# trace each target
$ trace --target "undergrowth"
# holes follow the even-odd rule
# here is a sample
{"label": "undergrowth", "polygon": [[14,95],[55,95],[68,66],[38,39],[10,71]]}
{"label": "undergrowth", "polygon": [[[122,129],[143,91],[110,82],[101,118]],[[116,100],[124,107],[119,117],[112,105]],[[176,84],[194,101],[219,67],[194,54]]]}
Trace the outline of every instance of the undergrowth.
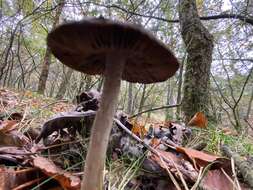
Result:
{"label": "undergrowth", "polygon": [[209,123],[207,128],[205,129],[198,129],[194,128],[193,131],[195,138],[193,138],[195,142],[202,141],[207,143],[207,147],[204,149],[206,150],[213,153],[217,154],[221,154],[221,150],[220,149],[221,145],[227,145],[234,151],[238,153],[242,156],[251,155],[253,155],[253,142],[252,137],[246,134],[235,134],[233,135],[224,133],[224,131],[220,128],[222,127],[217,127],[217,124]]}

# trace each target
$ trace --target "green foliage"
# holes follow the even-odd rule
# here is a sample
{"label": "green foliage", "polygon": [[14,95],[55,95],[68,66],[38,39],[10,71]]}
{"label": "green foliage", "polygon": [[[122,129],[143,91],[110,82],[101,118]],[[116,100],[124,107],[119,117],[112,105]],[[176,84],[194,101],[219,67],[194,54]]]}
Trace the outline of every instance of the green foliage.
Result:
{"label": "green foliage", "polygon": [[[194,129],[195,136],[199,137],[199,139],[201,139],[205,142],[207,142],[207,146],[206,150],[214,153],[221,154],[220,150],[220,146],[224,144],[228,145],[230,147],[235,151],[241,155],[253,155],[253,147],[252,140],[250,140],[250,136],[246,136],[242,134],[238,135],[234,134],[235,135],[229,134],[225,134],[223,130],[220,129],[222,128],[217,127],[217,124],[209,123],[207,129],[205,130]],[[230,129],[233,130],[233,128]]]}
{"label": "green foliage", "polygon": [[135,159],[130,160],[123,157],[123,158],[116,160],[112,161],[108,161],[107,164],[109,169],[108,174],[109,179],[108,190],[116,189],[119,190],[124,190],[129,181],[138,175],[138,171],[139,172],[145,156],[143,155],[144,156]]}

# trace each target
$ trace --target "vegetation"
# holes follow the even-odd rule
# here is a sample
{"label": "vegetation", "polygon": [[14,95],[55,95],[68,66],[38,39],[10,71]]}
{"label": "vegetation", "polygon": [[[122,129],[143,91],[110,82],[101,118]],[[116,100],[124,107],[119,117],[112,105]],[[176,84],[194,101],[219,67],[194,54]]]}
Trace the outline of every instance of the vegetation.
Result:
{"label": "vegetation", "polygon": [[[131,0],[127,1],[107,0],[77,1],[67,0],[0,0],[0,86],[4,89],[11,89],[24,95],[20,100],[34,99],[41,99],[48,104],[65,100],[71,104],[77,95],[84,91],[95,89],[101,91],[104,81],[104,76],[88,75],[76,71],[62,64],[53,55],[46,43],[48,33],[62,23],[74,20],[80,20],[84,17],[101,17],[141,25],[165,44],[179,60],[180,66],[176,74],[164,82],[152,84],[131,83],[126,81],[121,82],[118,106],[117,110],[122,110],[131,117],[138,115],[137,120],[151,123],[169,121],[175,121],[187,124],[196,112],[203,112],[208,118],[208,127],[204,129],[193,129],[194,137],[188,140],[184,145],[189,147],[200,141],[208,143],[205,150],[221,155],[221,145],[226,144],[242,156],[248,156],[253,154],[253,0],[220,0],[214,1],[192,0],[161,0],[157,1],[147,0]],[[120,158],[113,161],[107,160],[107,172],[111,174],[108,189],[124,189],[127,183],[139,172],[143,159],[132,160]],[[38,123],[32,121],[29,127],[35,127],[54,114],[63,110],[55,111],[37,104],[31,104],[27,113],[38,120]],[[83,152],[78,150],[79,162],[85,159]],[[71,153],[66,153],[65,157],[71,157]],[[72,167],[68,162],[65,168]],[[17,112],[24,108],[15,108]]]}

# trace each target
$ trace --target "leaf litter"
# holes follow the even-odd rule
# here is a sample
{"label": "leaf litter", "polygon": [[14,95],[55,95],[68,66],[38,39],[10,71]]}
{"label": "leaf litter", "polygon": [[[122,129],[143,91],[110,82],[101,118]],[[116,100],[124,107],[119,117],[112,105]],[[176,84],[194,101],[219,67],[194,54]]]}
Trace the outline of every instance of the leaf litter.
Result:
{"label": "leaf litter", "polygon": [[[0,179],[1,189],[30,189],[36,187],[41,187],[44,189],[57,188],[61,188],[69,190],[79,190],[82,175],[83,163],[84,158],[82,154],[87,148],[88,139],[94,117],[99,107],[100,99],[100,93],[95,90],[84,92],[76,96],[76,106],[63,101],[56,101],[52,99],[45,99],[28,91],[21,94],[4,89],[0,89],[1,110],[0,131]],[[154,122],[154,121],[142,123],[136,119],[128,119],[128,115],[121,111],[118,111],[114,118],[115,123],[111,133],[108,151],[108,156],[113,160],[118,160],[126,157],[130,160],[137,159],[143,157],[138,173],[137,177],[133,176],[129,178],[126,184],[120,183],[122,188],[143,190],[154,189],[162,190],[173,189],[193,189],[198,186],[207,190],[238,188],[238,184],[234,182],[235,177],[232,171],[230,159],[185,147],[183,146],[183,142],[192,135],[189,125],[201,128],[206,128],[208,122],[203,113],[198,111],[187,125],[173,121],[161,122]],[[105,171],[105,187],[108,188],[112,182],[108,181],[110,173]],[[241,189],[247,189],[244,184],[240,183]]]}

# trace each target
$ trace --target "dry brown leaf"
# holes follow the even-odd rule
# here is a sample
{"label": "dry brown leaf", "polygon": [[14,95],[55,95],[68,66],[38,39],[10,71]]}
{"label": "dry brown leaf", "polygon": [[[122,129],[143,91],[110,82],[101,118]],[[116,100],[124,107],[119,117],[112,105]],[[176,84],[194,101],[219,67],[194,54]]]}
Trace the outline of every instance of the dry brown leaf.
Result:
{"label": "dry brown leaf", "polygon": [[[161,150],[156,149],[159,154],[164,157],[168,159],[169,160],[170,160],[176,164],[181,164],[181,161],[182,157],[178,156],[175,154],[174,153]],[[155,161],[163,168],[164,168],[164,164],[162,162],[161,164],[161,159],[157,156],[153,154],[152,154],[151,158],[153,158],[151,159]]]}
{"label": "dry brown leaf", "polygon": [[13,131],[10,131],[6,133],[0,132],[0,144],[3,146],[16,146],[20,147],[25,145],[26,144],[30,143],[30,140],[22,133],[16,130],[11,130]]}
{"label": "dry brown leaf", "polygon": [[161,142],[161,140],[157,138],[152,138],[150,144],[152,147],[157,147]]}
{"label": "dry brown leaf", "polygon": [[136,122],[135,121],[131,130],[132,132],[133,133],[138,136],[139,136],[142,140],[147,133],[148,133],[147,130],[146,130],[144,125],[140,125]]}
{"label": "dry brown leaf", "polygon": [[67,172],[56,166],[53,162],[53,161],[43,157],[38,156],[34,158],[33,162],[34,166],[42,170],[42,172],[58,181],[61,185],[61,186],[67,190],[79,190],[80,188],[80,178],[77,177],[72,175],[70,172]]}
{"label": "dry brown leaf", "polygon": [[199,167],[204,167],[208,165],[208,164],[217,161],[215,162],[220,162],[222,163],[226,161],[226,159],[219,156],[215,155],[208,154],[204,152],[189,148],[186,148],[178,146],[177,145],[176,150],[179,152],[184,154],[195,164]]}
{"label": "dry brown leaf", "polygon": [[[197,180],[198,172],[192,167],[186,166],[186,163],[184,162],[188,162],[188,164],[190,164],[188,161],[184,160],[182,156],[176,154],[171,152],[168,152],[156,149],[156,150],[160,156],[153,154],[150,157],[151,160],[155,162],[160,166],[165,169],[170,171],[172,173],[179,179],[180,179],[179,170],[182,175],[182,177],[186,180],[190,182],[194,182]],[[166,160],[164,159],[165,157],[166,159]]]}
{"label": "dry brown leaf", "polygon": [[[233,180],[232,174],[226,173],[226,176],[225,173],[220,169],[217,169],[213,170],[209,170],[202,180],[200,186],[202,188],[206,190],[229,190],[236,189],[233,184],[232,182]],[[249,188],[247,188],[242,184],[240,184],[241,188],[241,190],[245,190],[247,189],[249,190]],[[230,177],[230,181],[229,179]]]}
{"label": "dry brown leaf", "polygon": [[18,102],[17,99],[18,101],[18,95],[15,93],[6,89],[0,89],[0,111],[3,112],[4,112],[5,108],[7,107],[11,108],[15,106]]}
{"label": "dry brown leaf", "polygon": [[8,190],[13,189],[21,184],[23,184],[34,179],[32,178],[37,176],[33,174],[35,170],[31,169],[26,169],[16,170],[12,167],[8,167],[2,166],[0,168],[0,189],[3,190]]}
{"label": "dry brown leaf", "polygon": [[207,126],[208,121],[205,115],[201,112],[197,112],[193,117],[188,123],[187,125],[190,126],[194,126],[200,128],[206,128]]}
{"label": "dry brown leaf", "polygon": [[227,127],[225,128],[223,128],[221,129],[224,134],[227,135],[231,135],[235,136],[238,135],[237,131],[231,128]]}
{"label": "dry brown leaf", "polygon": [[6,121],[2,121],[0,125],[0,132],[5,133],[9,131],[14,130],[17,126],[18,122],[15,120],[4,120]]}

